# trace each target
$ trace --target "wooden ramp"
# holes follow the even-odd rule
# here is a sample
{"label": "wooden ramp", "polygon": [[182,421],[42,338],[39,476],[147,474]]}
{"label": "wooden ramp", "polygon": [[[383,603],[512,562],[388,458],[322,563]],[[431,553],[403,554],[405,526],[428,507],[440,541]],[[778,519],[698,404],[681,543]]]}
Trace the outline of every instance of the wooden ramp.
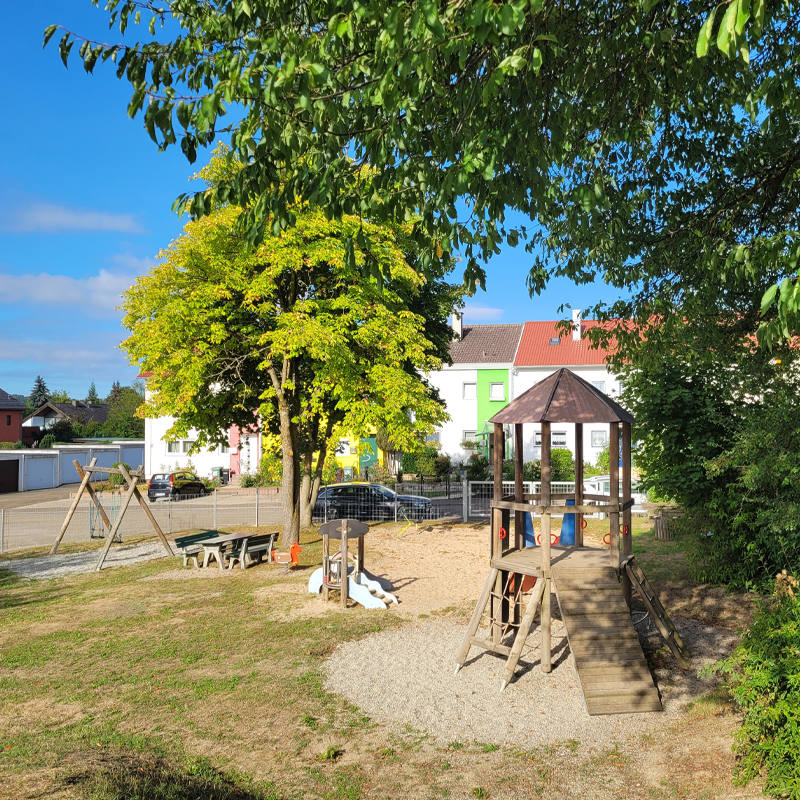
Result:
{"label": "wooden ramp", "polygon": [[588,714],[592,715],[662,711],[662,706],[635,629],[615,570],[609,566],[573,567],[567,562],[553,565],[553,582]]}

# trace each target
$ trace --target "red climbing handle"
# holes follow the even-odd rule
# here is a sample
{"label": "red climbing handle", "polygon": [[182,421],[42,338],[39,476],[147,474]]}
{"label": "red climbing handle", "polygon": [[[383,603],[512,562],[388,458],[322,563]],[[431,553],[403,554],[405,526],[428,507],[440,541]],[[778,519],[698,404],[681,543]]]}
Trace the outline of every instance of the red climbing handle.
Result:
{"label": "red climbing handle", "polygon": [[581,529],[586,529],[588,526],[587,520],[584,518],[582,518],[581,521]]}
{"label": "red climbing handle", "polygon": [[503,540],[507,537],[507,532],[504,527],[501,527],[499,531],[499,537],[502,541]]}

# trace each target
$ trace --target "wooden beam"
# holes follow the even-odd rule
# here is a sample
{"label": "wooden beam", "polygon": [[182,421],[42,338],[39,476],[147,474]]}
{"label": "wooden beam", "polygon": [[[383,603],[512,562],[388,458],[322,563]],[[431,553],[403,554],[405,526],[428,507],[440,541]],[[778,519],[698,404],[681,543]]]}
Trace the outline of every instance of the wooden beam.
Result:
{"label": "wooden beam", "polygon": [[[575,423],[575,496],[574,498],[576,507],[582,506],[584,499],[583,491],[584,437],[583,423]],[[583,530],[582,526],[583,518],[583,514],[576,511],[575,516],[575,545],[579,547],[583,547]]]}
{"label": "wooden beam", "polygon": [[[90,466],[83,467],[84,471],[92,473],[97,473],[114,474],[124,476],[123,470],[119,468],[96,466],[88,465]],[[137,477],[142,477],[143,468],[140,466],[135,470],[131,471],[127,474]],[[96,459],[92,459],[92,464],[96,463]]]}
{"label": "wooden beam", "polygon": [[[631,424],[627,422],[622,422],[622,498],[623,502],[631,501],[632,485],[632,451]],[[622,560],[632,555],[632,514],[629,506],[623,510],[622,519],[623,532],[622,543]],[[622,571],[622,590],[626,601],[630,607],[632,595],[632,584],[627,571]]]}
{"label": "wooden beam", "polygon": [[348,573],[349,566],[348,559],[348,520],[344,519],[342,524],[341,543],[341,556],[340,569],[341,579],[340,594],[341,608],[347,609],[349,592]]}
{"label": "wooden beam", "polygon": [[[541,514],[541,570],[543,585],[541,620],[541,649],[540,658],[541,668],[544,673],[549,673],[551,669],[551,585],[550,577],[551,565],[551,517],[548,509]],[[541,422],[541,497],[542,506],[549,509],[551,490],[551,426],[549,422]]]}
{"label": "wooden beam", "polygon": [[[610,445],[609,449],[610,465],[609,471],[610,481],[610,505],[619,506],[619,422],[611,422],[610,427]],[[610,516],[610,564],[616,570],[620,569],[619,524],[620,515],[618,511],[611,511]]]}
{"label": "wooden beam", "polygon": [[[519,503],[524,501],[523,450],[524,445],[523,438],[523,425],[520,423],[514,425],[514,454],[515,476],[515,501]],[[518,548],[522,547],[523,541],[523,535],[525,520],[524,512],[519,510],[515,510],[515,531],[514,546]]]}
{"label": "wooden beam", "polygon": [[519,503],[509,500],[490,501],[490,508],[495,509],[502,509],[512,511],[522,510],[538,514],[548,513],[552,514],[573,513],[591,514],[596,513],[621,513],[634,504],[633,500],[618,504],[569,506],[559,505],[545,505],[526,503]]}
{"label": "wooden beam", "polygon": [[130,475],[129,487],[115,521],[106,541],[94,571],[100,571],[120,526],[125,513],[136,492],[136,480]]}
{"label": "wooden beam", "polygon": [[[124,478],[130,485],[132,481],[135,488],[134,493],[136,498],[149,520],[162,544],[170,557],[174,555],[164,534],[158,523],[140,492],[138,491],[137,480],[133,472],[128,472],[123,466],[121,470]],[[141,471],[142,467],[140,466],[137,472]]]}
{"label": "wooden beam", "polygon": [[[91,469],[96,462],[96,458],[93,458],[89,466],[83,473],[81,483],[74,499],[67,513],[66,517],[51,549],[50,555],[56,554],[58,547],[62,540],[65,534],[69,524],[78,506],[84,490],[88,484],[91,476]],[[81,475],[79,467],[78,461],[72,461]]]}

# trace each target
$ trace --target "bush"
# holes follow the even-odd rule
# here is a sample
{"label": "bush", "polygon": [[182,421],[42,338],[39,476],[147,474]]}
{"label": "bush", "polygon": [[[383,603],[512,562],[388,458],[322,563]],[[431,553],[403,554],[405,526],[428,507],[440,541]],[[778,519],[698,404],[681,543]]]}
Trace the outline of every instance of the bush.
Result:
{"label": "bush", "polygon": [[774,574],[800,563],[800,406],[796,397],[784,396],[772,406],[752,409],[736,436],[732,446],[716,458],[706,463],[709,489],[705,502],[692,509],[692,519],[696,521],[693,556],[697,573],[702,580],[724,584],[734,590],[743,591],[770,587]]}
{"label": "bush", "polygon": [[523,476],[524,480],[533,482],[541,480],[541,461],[537,459],[537,460],[523,463]]}
{"label": "bush", "polygon": [[43,449],[47,449],[52,448],[56,441],[55,437],[51,432],[43,436],[39,443],[39,448]]}
{"label": "bush", "polygon": [[574,460],[571,452],[567,449],[554,449],[551,453],[551,481],[573,481],[575,476],[574,469]]}
{"label": "bush", "polygon": [[[109,483],[113,486],[119,486],[127,483],[121,474],[110,474],[108,480]],[[133,468],[128,464],[124,462],[116,462],[111,467],[116,468],[124,467],[129,473]]]}
{"label": "bush", "polygon": [[775,596],[761,605],[749,629],[730,658],[716,665],[715,669],[728,675],[730,689],[743,714],[743,723],[736,736],[737,783],[744,784],[761,775],[767,775],[764,793],[792,800],[800,800],[800,665],[800,600],[797,595],[797,580],[782,572],[776,581]]}
{"label": "bush", "polygon": [[432,476],[436,474],[435,465],[435,460],[439,455],[439,451],[433,447],[428,446],[417,452],[404,452],[401,461],[401,472],[408,473],[419,474]]}
{"label": "bush", "polygon": [[483,455],[474,454],[467,460],[467,480],[472,481],[482,481],[491,479],[491,474],[489,468],[489,460]]}
{"label": "bush", "polygon": [[25,449],[25,445],[20,441],[15,442],[0,442],[0,449],[13,450]]}

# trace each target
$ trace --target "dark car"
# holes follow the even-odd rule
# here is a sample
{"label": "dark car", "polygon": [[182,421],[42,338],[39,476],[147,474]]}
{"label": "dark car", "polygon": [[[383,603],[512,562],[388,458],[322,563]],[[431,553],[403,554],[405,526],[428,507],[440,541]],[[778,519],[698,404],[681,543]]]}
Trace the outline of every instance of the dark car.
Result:
{"label": "dark car", "polygon": [[363,521],[397,519],[408,517],[419,520],[424,518],[432,506],[429,498],[407,495],[400,495],[388,488],[378,484],[356,484],[339,484],[325,487],[319,491],[314,511],[315,516],[329,519],[344,518],[358,519]]}
{"label": "dark car", "polygon": [[189,496],[203,496],[206,492],[205,483],[193,473],[185,470],[177,472],[153,474],[148,484],[148,500],[153,503],[158,497],[165,498],[178,499]]}

